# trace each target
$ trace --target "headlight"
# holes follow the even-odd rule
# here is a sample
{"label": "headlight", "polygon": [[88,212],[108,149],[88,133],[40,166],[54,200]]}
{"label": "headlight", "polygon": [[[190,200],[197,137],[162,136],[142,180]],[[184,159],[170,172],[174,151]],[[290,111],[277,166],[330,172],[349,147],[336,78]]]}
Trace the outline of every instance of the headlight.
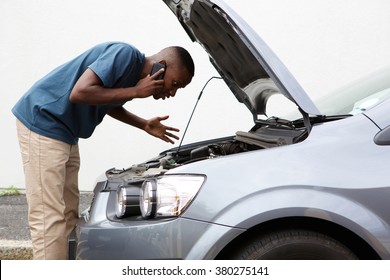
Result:
{"label": "headlight", "polygon": [[144,181],[141,188],[141,194],[139,199],[139,203],[142,216],[143,217],[147,218],[151,217],[154,212],[155,215],[156,211],[156,182],[154,181]]}
{"label": "headlight", "polygon": [[142,185],[139,206],[140,204],[141,213],[143,218],[166,217],[179,216],[189,205],[199,190],[205,180],[205,176],[195,175],[167,175],[154,180],[146,180]]}
{"label": "headlight", "polygon": [[115,205],[116,215],[118,218],[122,218],[126,216],[133,215],[138,215],[140,212],[139,203],[140,191],[139,187],[131,186],[120,186],[117,190],[117,202]]}

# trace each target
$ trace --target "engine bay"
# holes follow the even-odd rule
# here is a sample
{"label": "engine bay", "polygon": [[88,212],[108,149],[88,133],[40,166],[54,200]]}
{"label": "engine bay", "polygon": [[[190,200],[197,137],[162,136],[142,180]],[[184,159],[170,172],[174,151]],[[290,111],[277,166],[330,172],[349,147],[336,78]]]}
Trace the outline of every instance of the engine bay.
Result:
{"label": "engine bay", "polygon": [[240,153],[292,144],[300,142],[307,137],[307,130],[302,126],[297,127],[289,123],[275,119],[263,122],[257,123],[249,132],[239,131],[233,136],[204,141],[185,145],[162,152],[156,157],[142,163],[133,165],[126,169],[111,169],[106,172],[107,178],[112,181],[121,181],[125,184],[143,181],[147,178],[158,176],[163,174],[168,171],[177,167],[199,161]]}

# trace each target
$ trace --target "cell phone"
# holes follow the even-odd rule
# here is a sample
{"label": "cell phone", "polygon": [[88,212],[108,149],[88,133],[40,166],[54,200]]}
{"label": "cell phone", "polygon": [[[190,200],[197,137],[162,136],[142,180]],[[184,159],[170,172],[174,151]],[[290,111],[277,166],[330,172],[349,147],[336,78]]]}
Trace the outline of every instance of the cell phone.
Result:
{"label": "cell phone", "polygon": [[[166,69],[166,65],[162,63],[161,63],[158,62],[153,64],[152,69],[150,75],[152,75],[158,71],[162,68]],[[159,80],[163,80],[165,72],[165,70],[163,73],[159,75],[156,79]]]}

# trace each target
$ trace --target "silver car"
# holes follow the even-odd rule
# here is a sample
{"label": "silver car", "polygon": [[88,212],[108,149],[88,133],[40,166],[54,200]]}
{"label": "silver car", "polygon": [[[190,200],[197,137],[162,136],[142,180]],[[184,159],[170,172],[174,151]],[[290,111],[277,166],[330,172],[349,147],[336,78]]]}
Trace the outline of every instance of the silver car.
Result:
{"label": "silver car", "polygon": [[[156,157],[123,170],[112,169],[106,172],[106,180],[97,183],[92,204],[83,214],[69,242],[70,257],[77,259],[390,259],[390,68],[373,74],[314,103],[281,62],[258,35],[232,10],[221,0],[164,0],[192,40],[200,44],[208,54],[211,62],[237,99],[249,109],[253,116],[253,128],[248,131],[233,132],[231,136],[177,147],[161,153]],[[281,116],[269,116],[266,109],[268,101],[277,94],[291,101],[296,108],[295,112]]]}

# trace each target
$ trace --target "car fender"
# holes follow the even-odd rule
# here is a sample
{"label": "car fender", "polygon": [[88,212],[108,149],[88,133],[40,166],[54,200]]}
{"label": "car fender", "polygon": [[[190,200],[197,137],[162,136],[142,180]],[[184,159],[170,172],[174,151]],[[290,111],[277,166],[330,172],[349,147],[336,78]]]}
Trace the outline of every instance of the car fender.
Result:
{"label": "car fender", "polygon": [[[228,206],[217,216],[210,222],[214,224],[229,226],[234,234],[228,231],[215,242],[221,249],[228,245],[237,235],[238,229],[242,231],[247,230],[273,220],[299,217],[316,219],[331,222],[344,227],[359,236],[364,240],[380,255],[385,258],[390,258],[390,246],[386,248],[379,244],[390,244],[390,237],[387,233],[389,229],[389,225],[369,209],[365,208],[358,202],[339,194],[335,194],[330,191],[319,190],[319,188],[312,188],[308,186],[290,186],[286,187],[280,187],[263,191],[241,198]],[[208,240],[210,237],[206,230],[198,242],[199,246]],[[191,251],[199,252],[196,244]],[[208,258],[216,257],[213,251],[206,254],[212,254]],[[367,226],[364,230],[360,225],[363,224]]]}

